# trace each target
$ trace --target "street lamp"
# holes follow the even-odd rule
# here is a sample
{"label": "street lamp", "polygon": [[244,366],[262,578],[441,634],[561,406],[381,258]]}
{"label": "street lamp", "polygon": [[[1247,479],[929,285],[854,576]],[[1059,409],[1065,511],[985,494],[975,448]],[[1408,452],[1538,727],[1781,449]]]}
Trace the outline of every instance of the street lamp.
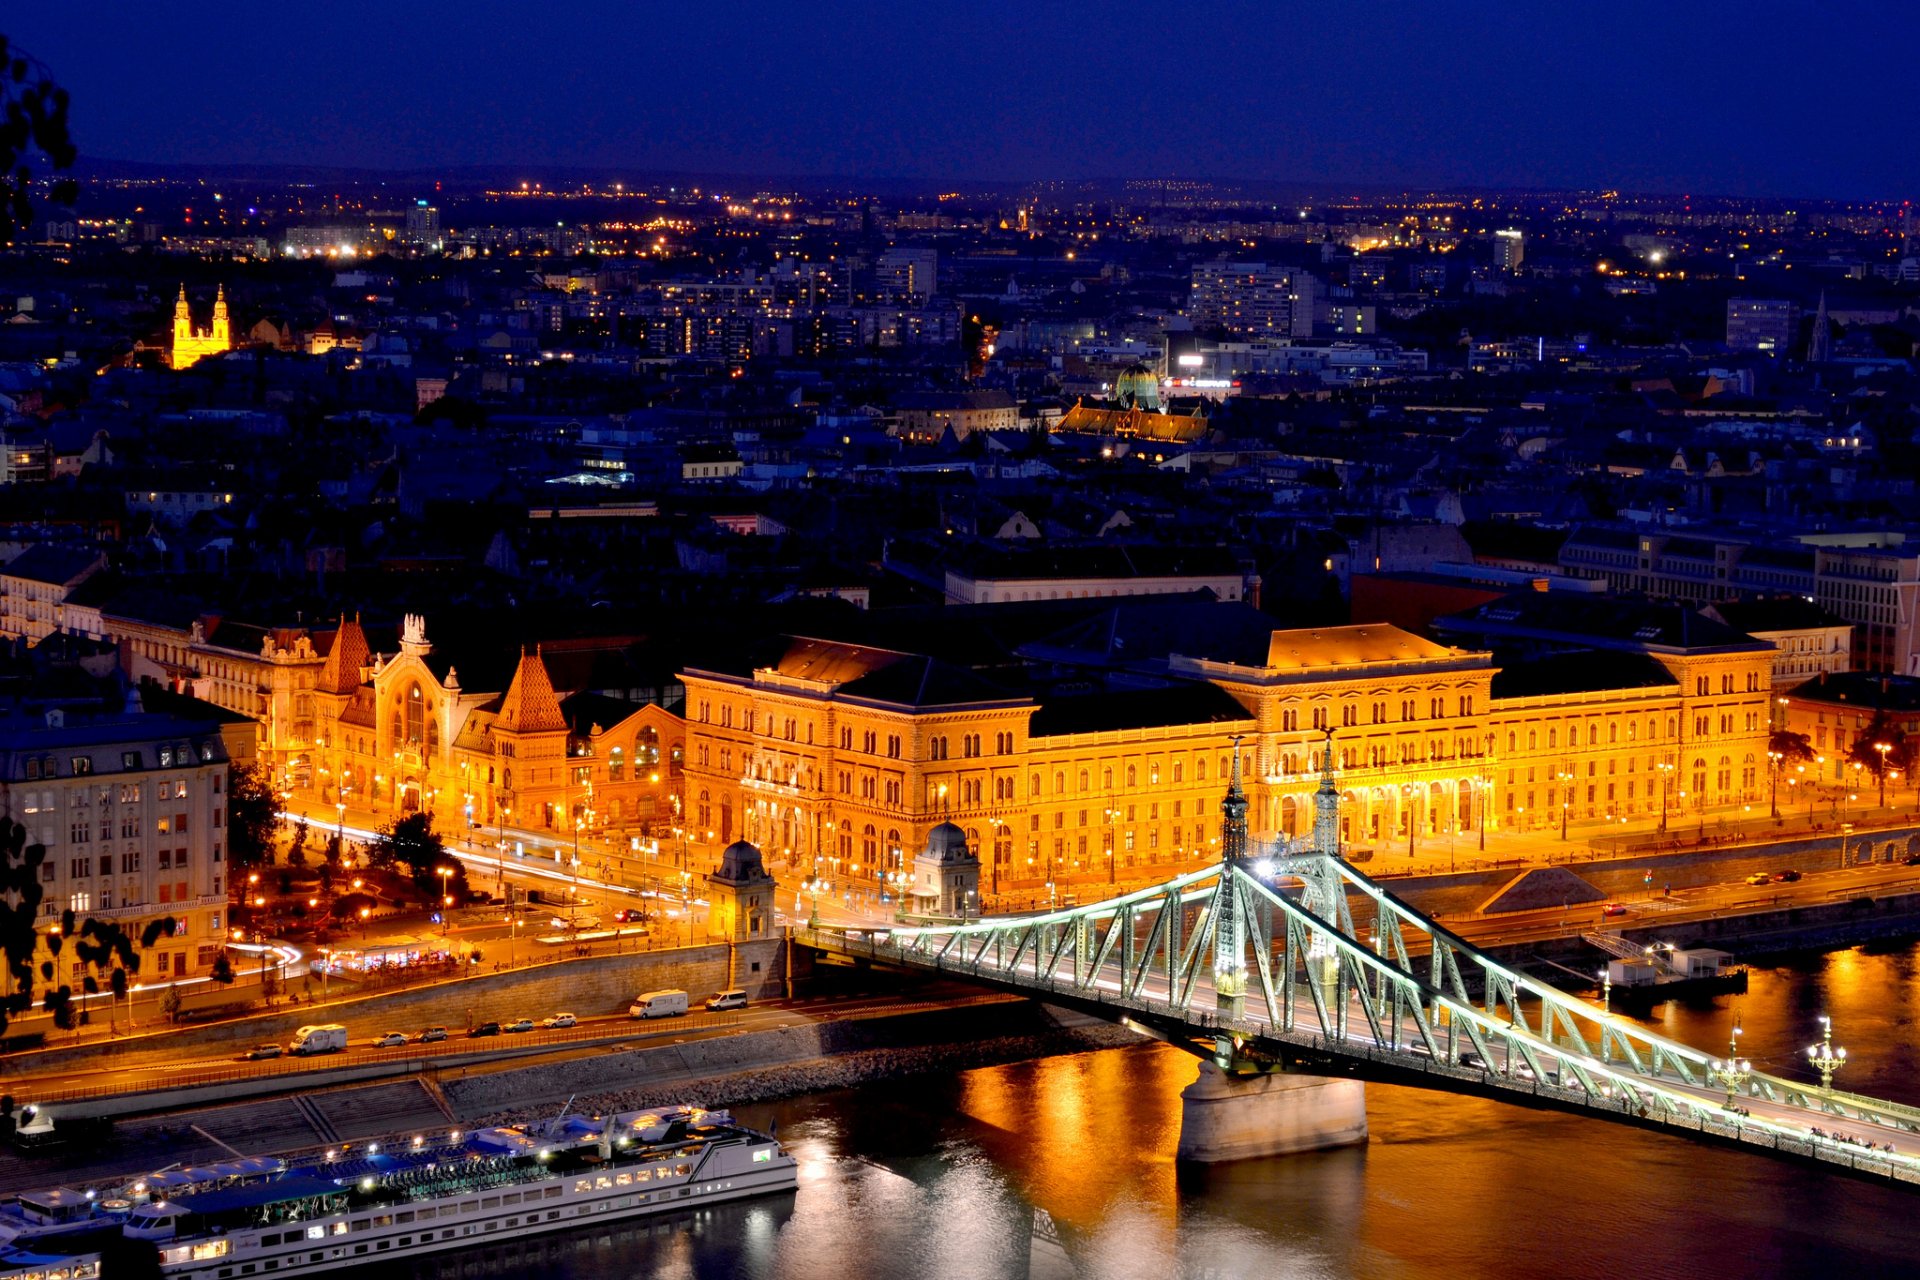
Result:
{"label": "street lamp", "polygon": [[454,871],[451,867],[443,866],[436,868],[435,874],[441,878],[443,883],[443,890],[442,899],[443,903],[442,922],[443,937],[447,936],[449,932],[452,899],[450,893],[450,878]]}
{"label": "street lamp", "polygon": [[818,904],[819,896],[827,887],[826,882],[817,876],[808,878],[802,882],[801,889],[809,895],[811,905],[808,925],[809,929],[817,929],[819,924],[818,915]]}
{"label": "street lamp", "polygon": [[1879,754],[1880,762],[1878,771],[1879,791],[1879,807],[1884,809],[1886,805],[1886,786],[1887,764],[1888,755],[1892,748],[1892,744],[1884,741],[1877,741],[1872,744],[1874,750]]}
{"label": "street lamp", "polygon": [[1663,834],[1668,828],[1668,806],[1669,778],[1676,766],[1666,761],[1660,761],[1655,765],[1661,776],[1661,811],[1659,829]]}
{"label": "street lamp", "polygon": [[1561,812],[1560,837],[1564,842],[1568,836],[1568,820],[1570,811],[1572,790],[1571,784],[1575,776],[1570,770],[1559,770],[1555,775],[1561,786]]}
{"label": "street lamp", "polygon": [[1724,1085],[1727,1091],[1726,1109],[1734,1111],[1739,1092],[1752,1075],[1750,1062],[1737,1056],[1738,1041],[1742,1028],[1736,1019],[1730,1035],[1730,1056],[1724,1060],[1715,1059],[1712,1063],[1710,1074]]}
{"label": "street lamp", "polygon": [[1822,1025],[1822,1038],[1820,1044],[1808,1047],[1807,1052],[1810,1062],[1820,1073],[1822,1090],[1831,1092],[1833,1073],[1846,1064],[1847,1050],[1843,1047],[1835,1048],[1832,1043],[1832,1021],[1830,1016],[1822,1015],[1819,1019]]}
{"label": "street lamp", "polygon": [[1778,802],[1778,790],[1781,770],[1785,759],[1785,753],[1771,749],[1767,752],[1771,781],[1771,790],[1770,801],[1771,817],[1777,820],[1781,817]]}

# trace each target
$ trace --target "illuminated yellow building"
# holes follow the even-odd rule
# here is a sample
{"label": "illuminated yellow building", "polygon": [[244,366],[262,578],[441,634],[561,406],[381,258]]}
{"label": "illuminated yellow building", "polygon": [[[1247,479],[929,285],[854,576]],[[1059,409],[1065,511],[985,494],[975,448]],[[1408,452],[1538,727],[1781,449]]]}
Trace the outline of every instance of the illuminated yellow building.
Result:
{"label": "illuminated yellow building", "polygon": [[597,851],[596,841],[610,841],[598,857],[641,838],[662,835],[676,820],[681,737],[679,718],[663,708],[585,692],[557,692],[547,659],[538,649],[520,654],[502,693],[499,678],[478,672],[469,685],[455,665],[428,642],[424,618],[407,616],[395,654],[375,654],[357,620],[343,620],[313,686],[315,737],[311,758],[289,773],[295,790],[322,805],[379,813],[433,812],[443,832],[490,827],[553,832],[555,849],[581,838],[583,860]]}
{"label": "illuminated yellow building", "polygon": [[750,660],[685,669],[689,839],[710,857],[738,837],[758,843],[775,867],[884,891],[898,884],[932,827],[951,820],[982,859],[981,891],[989,907],[1162,879],[1173,869],[1217,852],[1217,799],[1238,736],[1250,757],[1251,826],[1263,837],[1309,835],[1322,754],[1331,740],[1342,792],[1342,842],[1384,856],[1428,838],[1477,836],[1489,817],[1495,830],[1550,831],[1567,822],[1693,819],[1763,799],[1771,649],[1756,642],[1543,655],[1500,669],[1489,652],[1438,645],[1388,625],[1270,631],[1262,650],[1205,658],[1167,655],[1162,681],[1069,696],[1010,694],[966,671],[925,656],[814,639],[781,638]]}
{"label": "illuminated yellow building", "polygon": [[183,283],[178,296],[174,314],[170,362],[173,369],[183,369],[206,357],[225,353],[232,348],[230,319],[223,285],[218,289],[210,329],[196,330]]}

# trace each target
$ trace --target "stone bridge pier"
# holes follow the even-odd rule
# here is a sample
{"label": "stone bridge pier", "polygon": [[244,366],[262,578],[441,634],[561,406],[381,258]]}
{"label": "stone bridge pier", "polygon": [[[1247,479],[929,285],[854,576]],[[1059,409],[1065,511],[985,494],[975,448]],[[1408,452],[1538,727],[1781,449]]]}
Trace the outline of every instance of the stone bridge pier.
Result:
{"label": "stone bridge pier", "polygon": [[1182,1092],[1182,1123],[1176,1158],[1197,1163],[1215,1163],[1317,1150],[1364,1143],[1368,1137],[1364,1084],[1360,1081],[1269,1071],[1239,1072],[1224,1070],[1213,1060],[1202,1060],[1198,1078]]}

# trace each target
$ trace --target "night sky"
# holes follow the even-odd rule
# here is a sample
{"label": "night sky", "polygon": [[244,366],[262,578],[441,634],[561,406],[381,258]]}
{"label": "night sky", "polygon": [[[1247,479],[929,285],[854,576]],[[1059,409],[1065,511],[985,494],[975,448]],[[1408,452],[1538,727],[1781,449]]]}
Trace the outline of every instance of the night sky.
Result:
{"label": "night sky", "polygon": [[299,5],[110,2],[98,5],[38,4],[0,16],[0,30],[46,61],[74,94],[73,129],[86,156],[171,163],[316,163],[397,169],[507,164],[538,180],[543,166],[751,174],[850,176],[940,183],[1049,177],[1207,177],[1321,183],[1621,188],[1657,192],[1893,198],[1912,194],[1920,152],[1911,109],[1911,12],[1895,0],[1787,4],[1678,0],[1456,5],[1365,3],[936,3],[521,0],[345,0]]}

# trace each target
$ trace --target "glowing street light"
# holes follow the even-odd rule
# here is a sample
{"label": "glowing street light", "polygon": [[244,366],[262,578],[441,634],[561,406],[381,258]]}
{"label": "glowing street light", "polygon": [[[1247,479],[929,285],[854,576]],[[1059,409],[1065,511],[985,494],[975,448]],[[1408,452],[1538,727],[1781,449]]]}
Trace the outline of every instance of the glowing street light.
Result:
{"label": "glowing street light", "polygon": [[1822,1015],[1819,1019],[1822,1025],[1822,1039],[1820,1044],[1808,1047],[1807,1052],[1810,1062],[1820,1073],[1822,1090],[1831,1092],[1833,1073],[1846,1064],[1847,1052],[1844,1047],[1835,1048],[1832,1043],[1832,1021],[1830,1016]]}
{"label": "glowing street light", "polygon": [[1726,1109],[1735,1110],[1739,1092],[1752,1075],[1751,1062],[1737,1056],[1738,1038],[1743,1031],[1737,1019],[1730,1034],[1730,1056],[1724,1060],[1716,1059],[1712,1061],[1710,1074],[1724,1085],[1727,1091]]}

